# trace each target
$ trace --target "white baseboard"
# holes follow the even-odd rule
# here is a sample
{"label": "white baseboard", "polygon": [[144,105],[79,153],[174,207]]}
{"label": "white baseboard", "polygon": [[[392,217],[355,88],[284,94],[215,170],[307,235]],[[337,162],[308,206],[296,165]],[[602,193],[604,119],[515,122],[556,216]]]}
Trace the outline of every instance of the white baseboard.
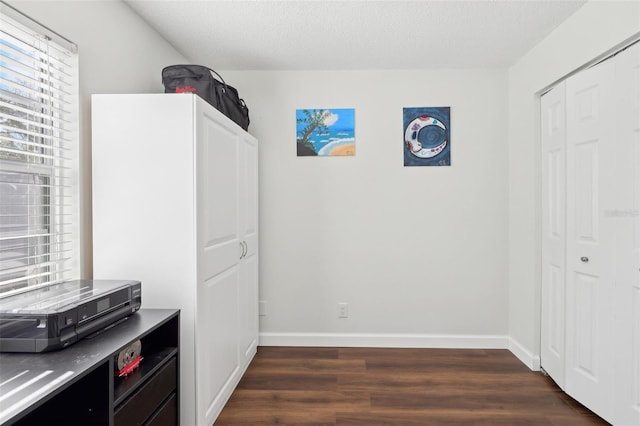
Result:
{"label": "white baseboard", "polygon": [[518,358],[529,368],[533,371],[540,371],[541,365],[540,359],[539,355],[532,354],[532,353],[523,347],[520,343],[510,337],[508,340],[508,349]]}
{"label": "white baseboard", "polygon": [[453,348],[476,349],[509,349],[509,336],[493,335],[448,335],[373,333],[277,333],[261,332],[259,339],[259,346],[295,346],[318,347],[378,347],[401,348]]}

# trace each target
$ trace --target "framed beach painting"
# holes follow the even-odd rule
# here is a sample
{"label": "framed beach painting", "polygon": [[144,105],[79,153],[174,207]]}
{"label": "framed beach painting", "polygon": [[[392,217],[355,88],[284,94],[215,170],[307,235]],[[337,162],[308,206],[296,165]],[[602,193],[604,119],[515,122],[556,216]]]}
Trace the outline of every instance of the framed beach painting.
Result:
{"label": "framed beach painting", "polygon": [[451,166],[451,139],[450,134],[451,128],[450,107],[422,107],[418,108],[403,108],[404,152],[404,166]]}
{"label": "framed beach painting", "polygon": [[296,135],[297,156],[355,156],[355,124],[354,119],[355,109],[296,109]]}

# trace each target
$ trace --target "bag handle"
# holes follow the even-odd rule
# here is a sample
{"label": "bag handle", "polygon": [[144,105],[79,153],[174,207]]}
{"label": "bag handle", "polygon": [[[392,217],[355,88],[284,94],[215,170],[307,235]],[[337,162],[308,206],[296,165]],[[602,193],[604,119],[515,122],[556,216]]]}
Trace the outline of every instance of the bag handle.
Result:
{"label": "bag handle", "polygon": [[220,79],[224,87],[224,91],[226,92],[227,90],[227,85],[225,81],[219,73],[212,69],[208,67],[204,66],[206,68],[212,73]]}
{"label": "bag handle", "polygon": [[[227,91],[227,85],[226,83],[220,74],[214,70],[206,66],[202,66],[207,69],[216,76],[220,79],[223,85],[223,89],[226,94]],[[244,100],[240,98],[239,99],[239,100],[244,107],[246,108],[246,104]]]}

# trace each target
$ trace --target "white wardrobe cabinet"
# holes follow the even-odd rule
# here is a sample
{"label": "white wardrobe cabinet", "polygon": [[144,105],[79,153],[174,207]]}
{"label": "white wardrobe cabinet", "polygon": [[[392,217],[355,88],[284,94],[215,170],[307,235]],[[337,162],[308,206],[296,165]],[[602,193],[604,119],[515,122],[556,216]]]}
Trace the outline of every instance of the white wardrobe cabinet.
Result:
{"label": "white wardrobe cabinet", "polygon": [[191,94],[136,94],[132,95],[93,95],[92,100],[93,213],[93,243],[94,277],[99,278],[128,278],[142,281],[142,307],[147,308],[181,308],[180,399],[180,418],[183,425],[212,425],[256,352],[258,336],[258,141],[200,98]]}
{"label": "white wardrobe cabinet", "polygon": [[542,187],[542,286],[541,365],[563,390],[609,422],[616,425],[640,425],[640,42],[613,57],[566,79],[541,97]]}

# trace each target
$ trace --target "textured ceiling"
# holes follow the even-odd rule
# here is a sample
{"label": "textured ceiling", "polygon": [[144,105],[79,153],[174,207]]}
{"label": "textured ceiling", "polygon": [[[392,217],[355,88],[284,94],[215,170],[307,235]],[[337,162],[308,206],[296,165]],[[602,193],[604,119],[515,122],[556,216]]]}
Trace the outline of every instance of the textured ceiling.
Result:
{"label": "textured ceiling", "polygon": [[443,0],[406,1],[396,0],[202,0],[198,1],[176,0],[124,0],[127,4],[192,62],[223,70],[325,70],[374,69],[485,68],[508,67],[584,4],[585,0],[477,0],[473,1]]}

